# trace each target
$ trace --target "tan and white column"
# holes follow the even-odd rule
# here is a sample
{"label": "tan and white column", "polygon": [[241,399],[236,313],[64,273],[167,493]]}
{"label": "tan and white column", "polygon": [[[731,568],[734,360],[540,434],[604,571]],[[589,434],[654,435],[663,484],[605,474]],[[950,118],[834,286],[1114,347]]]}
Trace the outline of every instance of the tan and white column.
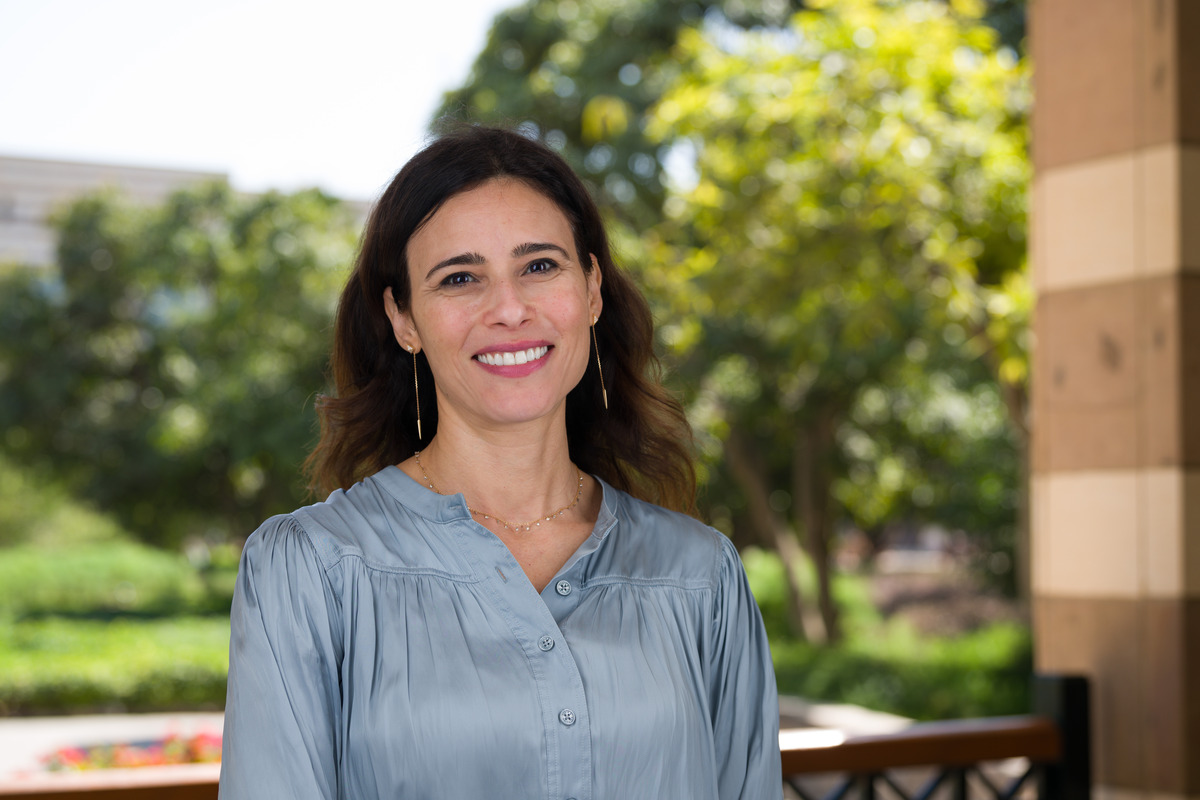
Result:
{"label": "tan and white column", "polygon": [[1092,679],[1093,775],[1097,798],[1172,800],[1200,798],[1200,0],[1030,0],[1030,30],[1035,80],[1031,257],[1036,291],[1032,440],[1032,583],[1036,669],[1083,673]]}

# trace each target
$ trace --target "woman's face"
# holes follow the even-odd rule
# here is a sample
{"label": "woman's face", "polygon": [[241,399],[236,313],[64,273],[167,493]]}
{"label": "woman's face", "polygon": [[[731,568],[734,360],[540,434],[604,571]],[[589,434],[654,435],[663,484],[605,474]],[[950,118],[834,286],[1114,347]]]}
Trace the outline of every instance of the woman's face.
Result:
{"label": "woman's face", "polygon": [[494,429],[564,413],[564,398],[583,376],[590,353],[589,326],[601,310],[599,267],[584,272],[582,258],[592,258],[576,252],[573,232],[566,217],[554,202],[517,180],[497,179],[450,198],[410,239],[407,248],[412,307],[401,312],[387,289],[384,303],[399,345],[425,353],[436,381],[440,425],[454,420],[478,429]]}

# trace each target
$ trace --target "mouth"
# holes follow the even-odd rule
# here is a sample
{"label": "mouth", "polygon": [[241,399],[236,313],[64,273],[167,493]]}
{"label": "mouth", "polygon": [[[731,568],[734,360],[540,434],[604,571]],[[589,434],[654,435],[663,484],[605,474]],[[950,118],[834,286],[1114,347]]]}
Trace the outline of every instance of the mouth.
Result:
{"label": "mouth", "polygon": [[550,349],[547,345],[529,348],[524,350],[486,353],[481,353],[474,356],[475,360],[490,366],[510,366],[521,365],[536,361],[546,356]]}

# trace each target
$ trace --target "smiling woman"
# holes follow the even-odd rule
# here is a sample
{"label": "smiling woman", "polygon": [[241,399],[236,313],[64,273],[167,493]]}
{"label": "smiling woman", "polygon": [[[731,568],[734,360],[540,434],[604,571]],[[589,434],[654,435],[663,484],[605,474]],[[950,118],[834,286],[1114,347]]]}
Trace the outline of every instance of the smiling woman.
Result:
{"label": "smiling woman", "polygon": [[695,494],[687,422],[657,379],[650,314],[644,300],[613,261],[598,211],[577,176],[546,146],[509,131],[471,126],[440,138],[404,166],[371,214],[356,267],[341,297],[332,364],[338,396],[324,400],[322,440],[309,462],[316,483],[333,491],[325,501],[269,520],[246,542],[234,604],[222,781],[223,798],[320,797],[765,798],[781,794],[776,686],[763,627],[736,551],[725,537],[688,516]]}
{"label": "smiling woman", "polygon": [[[527,252],[524,247],[552,242],[516,236],[509,257],[516,262],[526,256],[533,272],[559,261],[589,274],[596,269],[604,320],[592,328],[596,369],[588,369],[566,397],[566,422],[570,456],[581,469],[639,497],[682,511],[693,510],[695,483],[689,451],[690,431],[677,402],[659,385],[650,311],[639,291],[613,261],[601,216],[580,180],[554,152],[513,132],[471,127],[440,138],[407,164],[381,197],[369,219],[358,261],[340,301],[331,367],[338,397],[323,400],[321,441],[309,460],[310,476],[319,493],[346,487],[410,456],[436,436],[443,407],[436,403],[435,380],[427,354],[412,342],[397,342],[387,303],[408,314],[428,293],[433,276],[453,284],[472,283],[470,271],[453,267],[478,267],[484,256],[469,237],[457,251],[451,245],[417,266],[409,244],[419,244],[429,225],[449,229],[459,215],[438,215],[444,205],[468,206],[465,196],[489,183],[528,190],[568,226],[569,236],[544,252]],[[460,229],[470,234],[471,226],[459,223]],[[437,240],[424,236],[427,248]]]}

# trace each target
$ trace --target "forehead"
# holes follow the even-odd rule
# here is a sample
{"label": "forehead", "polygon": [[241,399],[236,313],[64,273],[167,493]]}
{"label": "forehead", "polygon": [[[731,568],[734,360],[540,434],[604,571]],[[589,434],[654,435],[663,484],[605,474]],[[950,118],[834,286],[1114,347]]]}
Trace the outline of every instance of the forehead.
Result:
{"label": "forehead", "polygon": [[534,242],[557,244],[570,252],[574,252],[574,236],[569,220],[558,205],[541,192],[520,181],[501,177],[450,197],[413,235],[407,245],[408,256],[415,266],[427,261],[437,262],[443,259],[470,252],[492,257],[496,255],[495,250],[508,251],[514,246]]}

